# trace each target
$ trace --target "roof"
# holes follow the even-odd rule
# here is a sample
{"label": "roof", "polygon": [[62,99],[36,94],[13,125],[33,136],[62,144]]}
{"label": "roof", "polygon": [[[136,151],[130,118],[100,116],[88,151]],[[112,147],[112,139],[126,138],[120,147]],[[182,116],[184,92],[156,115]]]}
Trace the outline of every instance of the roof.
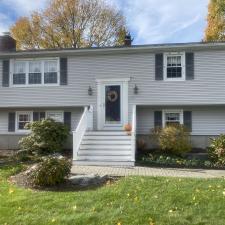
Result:
{"label": "roof", "polygon": [[0,52],[0,58],[7,57],[15,57],[29,57],[37,55],[64,55],[62,54],[69,55],[82,55],[89,54],[87,55],[96,54],[105,54],[120,53],[122,54],[144,52],[162,52],[168,50],[173,51],[192,50],[196,50],[196,51],[212,49],[221,50],[225,50],[225,42],[191,42],[187,43],[171,43],[159,44],[137,45],[133,45],[129,47],[125,46],[105,47],[78,48],[66,48],[44,49],[39,49],[23,50]]}

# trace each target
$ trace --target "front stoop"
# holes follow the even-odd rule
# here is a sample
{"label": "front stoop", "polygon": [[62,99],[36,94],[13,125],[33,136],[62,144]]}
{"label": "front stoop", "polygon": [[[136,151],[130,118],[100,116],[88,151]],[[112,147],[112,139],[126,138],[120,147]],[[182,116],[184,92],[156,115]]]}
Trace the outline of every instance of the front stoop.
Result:
{"label": "front stoop", "polygon": [[131,141],[131,136],[125,132],[121,131],[94,131],[90,132],[86,132],[83,138],[77,154],[77,159],[73,161],[74,165],[89,165],[116,166],[134,166],[135,162],[132,160]]}

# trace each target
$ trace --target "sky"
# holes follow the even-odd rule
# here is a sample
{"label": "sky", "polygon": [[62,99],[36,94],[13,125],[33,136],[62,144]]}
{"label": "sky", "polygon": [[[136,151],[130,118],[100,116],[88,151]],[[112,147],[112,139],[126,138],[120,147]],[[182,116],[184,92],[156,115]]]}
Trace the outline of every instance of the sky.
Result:
{"label": "sky", "polygon": [[[106,0],[122,11],[125,16],[129,31],[134,39],[133,44],[147,44],[174,43],[197,42],[203,40],[204,31],[206,26],[207,8],[209,0]],[[0,33],[9,31],[9,27],[21,16],[29,16],[33,10],[37,10],[44,9],[48,0],[0,0]]]}

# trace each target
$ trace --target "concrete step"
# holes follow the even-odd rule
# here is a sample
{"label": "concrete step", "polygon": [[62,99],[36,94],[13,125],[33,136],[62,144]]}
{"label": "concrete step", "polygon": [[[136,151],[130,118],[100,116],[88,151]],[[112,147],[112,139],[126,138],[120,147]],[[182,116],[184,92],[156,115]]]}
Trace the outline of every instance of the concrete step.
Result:
{"label": "concrete step", "polygon": [[128,136],[127,132],[123,131],[89,131],[85,133],[85,136],[122,136],[120,135],[124,136]]}
{"label": "concrete step", "polygon": [[78,156],[131,156],[131,151],[129,150],[127,151],[121,150],[117,151],[119,150],[114,151],[116,150],[109,150],[111,151],[105,150],[82,150],[78,152]]}
{"label": "concrete step", "polygon": [[112,140],[96,139],[97,140],[84,139],[81,144],[84,145],[129,145],[131,144],[131,140]]}
{"label": "concrete step", "polygon": [[90,150],[94,149],[98,150],[96,149],[103,150],[116,150],[114,149],[123,150],[131,150],[131,145],[92,145],[88,144],[88,145],[81,144],[79,149],[82,150],[88,149]]}
{"label": "concrete step", "polygon": [[126,156],[122,155],[110,156],[105,155],[101,156],[103,155],[88,156],[84,156],[78,155],[78,160],[87,161],[85,160],[92,161],[115,161],[113,162],[120,161],[129,161],[133,160],[131,159],[131,155],[124,155]]}
{"label": "concrete step", "polygon": [[80,160],[74,160],[73,163],[73,165],[91,166],[111,166],[128,167],[132,167],[136,164],[135,163],[134,161],[96,161],[90,160],[92,161],[84,160],[86,161]]}
{"label": "concrete step", "polygon": [[83,140],[131,140],[131,136],[122,136],[124,135],[120,136],[97,136],[85,135],[83,138]]}

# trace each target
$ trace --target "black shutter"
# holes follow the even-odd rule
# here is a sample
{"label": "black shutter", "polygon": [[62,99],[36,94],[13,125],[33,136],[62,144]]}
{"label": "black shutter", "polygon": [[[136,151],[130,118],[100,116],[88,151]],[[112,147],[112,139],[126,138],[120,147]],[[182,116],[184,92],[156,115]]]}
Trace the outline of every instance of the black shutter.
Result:
{"label": "black shutter", "polygon": [[185,62],[186,66],[186,80],[193,80],[194,78],[194,53],[189,53],[191,52],[187,53],[186,54],[185,58],[186,64]]}
{"label": "black shutter", "polygon": [[8,131],[10,132],[14,132],[15,130],[15,119],[16,115],[15,112],[9,112],[8,117]]}
{"label": "black shutter", "polygon": [[33,112],[33,121],[39,121],[40,117],[40,116],[39,112]]}
{"label": "black shutter", "polygon": [[40,121],[41,120],[45,119],[45,112],[40,112],[39,117]]}
{"label": "black shutter", "polygon": [[155,57],[155,80],[163,80],[163,55],[161,52],[160,54],[156,54]]}
{"label": "black shutter", "polygon": [[154,114],[154,127],[157,128],[162,128],[162,111],[155,111]]}
{"label": "black shutter", "polygon": [[68,126],[69,130],[71,130],[71,112],[64,112],[64,124]]}
{"label": "black shutter", "polygon": [[2,75],[3,73],[2,82],[2,86],[5,87],[9,87],[9,69],[10,65],[9,60],[3,60],[3,71]]}
{"label": "black shutter", "polygon": [[67,58],[60,58],[60,85],[67,85],[67,71],[68,73],[67,68]]}
{"label": "black shutter", "polygon": [[192,130],[192,112],[190,111],[184,111],[183,115],[184,125],[188,130],[190,133]]}

